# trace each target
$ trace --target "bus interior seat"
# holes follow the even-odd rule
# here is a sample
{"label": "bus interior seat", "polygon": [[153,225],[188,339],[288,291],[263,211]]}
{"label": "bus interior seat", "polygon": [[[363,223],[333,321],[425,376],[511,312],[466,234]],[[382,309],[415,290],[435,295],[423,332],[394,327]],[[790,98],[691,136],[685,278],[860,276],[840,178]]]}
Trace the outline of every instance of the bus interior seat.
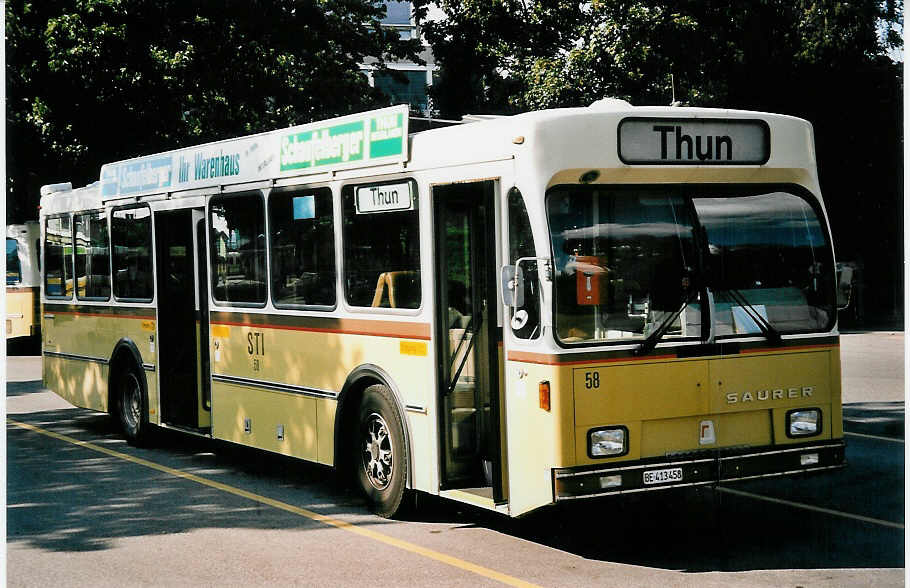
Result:
{"label": "bus interior seat", "polygon": [[419,272],[411,270],[403,270],[380,273],[378,279],[371,307],[384,307],[384,297],[388,302],[388,308],[413,308],[413,300],[419,300],[419,291],[417,277]]}

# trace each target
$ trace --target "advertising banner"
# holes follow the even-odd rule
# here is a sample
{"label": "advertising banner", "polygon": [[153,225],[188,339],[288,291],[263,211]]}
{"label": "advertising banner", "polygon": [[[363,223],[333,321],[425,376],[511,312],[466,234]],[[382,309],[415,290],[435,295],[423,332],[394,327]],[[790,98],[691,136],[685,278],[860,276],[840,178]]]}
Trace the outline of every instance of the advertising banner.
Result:
{"label": "advertising banner", "polygon": [[407,161],[407,136],[408,106],[400,105],[392,107],[284,129],[103,165],[100,176],[102,197],[106,199],[273,179],[305,174]]}

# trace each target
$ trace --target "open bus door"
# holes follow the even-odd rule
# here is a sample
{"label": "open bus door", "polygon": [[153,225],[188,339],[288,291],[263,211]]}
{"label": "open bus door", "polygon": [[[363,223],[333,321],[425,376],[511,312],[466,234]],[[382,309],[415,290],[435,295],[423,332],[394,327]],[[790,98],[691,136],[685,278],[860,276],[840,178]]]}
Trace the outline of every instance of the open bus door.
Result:
{"label": "open bus door", "polygon": [[208,348],[207,275],[204,210],[200,209],[156,211],[155,217],[159,368],[159,379],[162,423],[198,431],[209,431],[211,422],[208,389]]}
{"label": "open bus door", "polygon": [[500,357],[501,328],[497,324],[496,248],[494,181],[482,181],[433,187],[436,246],[438,330],[439,384],[441,471],[441,490],[458,489],[498,504],[503,501],[501,426]]}

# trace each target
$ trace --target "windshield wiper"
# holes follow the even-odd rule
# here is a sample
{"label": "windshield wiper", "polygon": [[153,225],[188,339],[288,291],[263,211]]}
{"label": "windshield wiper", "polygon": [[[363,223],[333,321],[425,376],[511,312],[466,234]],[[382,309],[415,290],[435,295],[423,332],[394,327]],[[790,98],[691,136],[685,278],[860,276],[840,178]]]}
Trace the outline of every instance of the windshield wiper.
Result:
{"label": "windshield wiper", "polygon": [[781,336],[779,331],[774,327],[770,323],[758,310],[755,306],[748,302],[744,295],[740,290],[733,288],[724,289],[736,303],[738,303],[771,343],[777,344],[781,342]]}
{"label": "windshield wiper", "polygon": [[699,289],[692,289],[689,293],[679,308],[660,323],[633,352],[636,356],[645,354],[652,350],[669,329],[673,322],[692,301],[699,295]]}

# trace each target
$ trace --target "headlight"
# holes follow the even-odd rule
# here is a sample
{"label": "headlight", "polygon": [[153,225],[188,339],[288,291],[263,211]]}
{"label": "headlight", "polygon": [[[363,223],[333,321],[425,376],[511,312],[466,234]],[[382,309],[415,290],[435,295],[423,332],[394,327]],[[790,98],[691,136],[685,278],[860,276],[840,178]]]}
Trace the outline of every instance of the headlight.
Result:
{"label": "headlight", "polygon": [[818,409],[800,409],[787,412],[787,433],[789,437],[803,437],[816,435],[821,432],[821,411]]}
{"label": "headlight", "polygon": [[617,456],[626,454],[628,450],[628,430],[624,427],[612,427],[608,428],[593,429],[588,432],[588,448],[589,456],[593,458]]}

